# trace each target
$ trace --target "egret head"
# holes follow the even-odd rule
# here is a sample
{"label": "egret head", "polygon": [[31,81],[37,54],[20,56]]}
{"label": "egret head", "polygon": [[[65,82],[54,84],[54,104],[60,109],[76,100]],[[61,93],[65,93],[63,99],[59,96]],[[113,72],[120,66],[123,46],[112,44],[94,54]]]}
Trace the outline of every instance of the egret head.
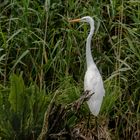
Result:
{"label": "egret head", "polygon": [[91,29],[90,30],[92,35],[94,31],[94,22],[93,18],[89,16],[86,16],[81,18],[70,20],[69,22],[73,23],[74,22],[85,22],[90,24]]}
{"label": "egret head", "polygon": [[94,21],[90,16],[86,16],[80,19],[81,22],[94,23]]}
{"label": "egret head", "polygon": [[81,22],[94,23],[94,22],[93,18],[89,16],[86,16],[81,18],[70,20],[69,22],[73,23],[74,22]]}
{"label": "egret head", "polygon": [[72,23],[75,22],[85,22],[90,24],[91,28],[94,28],[94,22],[93,18],[89,16],[87,16],[77,19],[72,20],[68,21]]}

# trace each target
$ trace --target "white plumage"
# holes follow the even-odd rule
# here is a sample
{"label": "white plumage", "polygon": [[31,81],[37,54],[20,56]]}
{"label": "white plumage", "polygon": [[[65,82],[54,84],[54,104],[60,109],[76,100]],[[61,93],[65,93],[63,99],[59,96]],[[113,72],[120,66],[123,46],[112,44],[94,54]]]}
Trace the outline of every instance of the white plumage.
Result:
{"label": "white plumage", "polygon": [[93,115],[97,116],[99,113],[103,98],[105,92],[104,89],[102,79],[100,74],[96,66],[94,65],[92,65],[88,67],[85,75],[84,82],[84,91],[88,90],[90,94],[94,93],[89,99],[87,102],[88,105],[90,110],[91,111]]}
{"label": "white plumage", "polygon": [[103,83],[102,78],[99,71],[94,62],[91,51],[91,42],[94,31],[94,21],[91,17],[87,16],[80,19],[71,20],[70,22],[86,22],[90,24],[90,32],[87,38],[86,47],[86,56],[87,70],[85,74],[84,81],[84,91],[89,91],[89,95],[93,93],[94,93],[89,99],[87,102],[89,108],[93,115],[97,116],[99,113],[105,92]]}

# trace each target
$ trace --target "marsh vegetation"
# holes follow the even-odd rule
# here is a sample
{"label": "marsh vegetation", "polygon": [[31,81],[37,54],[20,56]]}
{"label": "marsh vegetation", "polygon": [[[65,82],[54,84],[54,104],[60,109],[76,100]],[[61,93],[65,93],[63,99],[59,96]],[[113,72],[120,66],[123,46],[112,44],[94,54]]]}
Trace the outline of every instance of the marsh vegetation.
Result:
{"label": "marsh vegetation", "polygon": [[[86,68],[85,59],[85,41],[90,27],[86,24],[69,24],[67,19],[82,17],[88,15],[94,18],[96,27],[93,39],[92,53],[95,61],[103,77],[106,93],[98,119],[98,128],[95,128],[95,116],[88,118],[89,112],[87,105],[83,104],[78,113],[69,112],[60,127],[52,132],[58,133],[65,128],[70,131],[78,128],[83,139],[91,137],[101,139],[125,139],[129,140],[133,139],[137,140],[140,139],[140,51],[140,2],[137,0],[112,0],[108,1],[98,0],[53,0],[44,2],[37,0],[5,0],[0,3],[0,139],[21,139],[37,139],[41,131],[45,112],[50,104],[52,99],[56,93],[54,109],[57,111],[61,105],[66,106],[79,98],[83,91],[83,81]],[[58,122],[61,122],[60,117]],[[52,114],[54,117],[56,114]],[[87,118],[89,119],[87,123]]]}

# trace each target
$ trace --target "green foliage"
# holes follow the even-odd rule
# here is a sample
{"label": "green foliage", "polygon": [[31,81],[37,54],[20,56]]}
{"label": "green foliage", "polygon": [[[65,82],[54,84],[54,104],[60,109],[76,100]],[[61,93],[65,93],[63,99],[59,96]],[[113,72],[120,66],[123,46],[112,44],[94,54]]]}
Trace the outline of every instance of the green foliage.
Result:
{"label": "green foliage", "polygon": [[[140,40],[140,5],[139,1],[125,0],[122,1],[118,0],[105,1],[101,0],[96,1],[94,0],[81,1],[67,0],[39,0],[35,1],[27,0],[20,1],[16,0],[9,1],[5,0],[0,4],[0,138],[10,139],[12,137],[17,140],[20,136],[30,137],[30,139],[38,134],[40,131],[43,120],[44,113],[54,93],[58,92],[56,103],[66,105],[77,99],[82,94],[83,88],[83,81],[86,68],[85,59],[85,43],[88,31],[89,31],[89,26],[85,24],[69,24],[68,19],[80,17],[88,15],[93,17],[95,20],[95,33],[93,39],[92,53],[95,61],[103,77],[106,91],[99,118],[103,116],[105,120],[109,119],[108,126],[112,137],[118,138],[122,137],[125,139],[133,138],[137,139],[139,135],[140,97],[139,95],[140,91]],[[84,118],[89,111],[85,104],[80,111]],[[68,120],[68,124],[71,126],[77,122],[76,117],[74,116]],[[129,130],[131,130],[131,135]]]}
{"label": "green foliage", "polygon": [[[25,87],[22,76],[18,76],[14,74],[13,73],[10,77],[10,88],[8,89],[1,89],[0,96],[1,111],[0,116],[1,120],[0,125],[0,136],[1,136],[6,139],[11,139],[9,138],[14,137],[14,139],[18,139],[22,137],[22,139],[32,138],[38,134],[40,132],[37,130],[41,129],[42,124],[43,116],[44,115],[40,116],[40,112],[44,113],[46,110],[49,103],[51,99],[51,96],[45,96],[45,95],[42,90],[41,92],[38,87],[34,85],[30,85],[29,87]],[[30,133],[31,131],[35,133]]]}
{"label": "green foliage", "polygon": [[25,89],[23,80],[21,76],[19,77],[18,77],[15,75],[11,75],[10,80],[11,86],[10,88],[9,101],[11,105],[11,109],[15,112],[17,113],[21,111],[19,110],[23,110],[25,102],[25,100],[24,95],[25,97],[24,92]]}
{"label": "green foliage", "polygon": [[119,99],[119,97],[121,94],[120,87],[119,87],[115,85],[113,80],[108,80],[110,81],[106,81],[105,87],[106,91],[105,98],[104,96],[101,112],[106,115],[107,115],[111,114],[115,107],[116,103]]}
{"label": "green foliage", "polygon": [[59,94],[58,98],[58,102],[60,103],[67,104],[72,102],[80,97],[81,91],[77,84],[75,82],[72,78],[73,77],[66,77],[61,79],[60,80],[60,84],[58,89],[56,89],[60,92],[57,94]]}

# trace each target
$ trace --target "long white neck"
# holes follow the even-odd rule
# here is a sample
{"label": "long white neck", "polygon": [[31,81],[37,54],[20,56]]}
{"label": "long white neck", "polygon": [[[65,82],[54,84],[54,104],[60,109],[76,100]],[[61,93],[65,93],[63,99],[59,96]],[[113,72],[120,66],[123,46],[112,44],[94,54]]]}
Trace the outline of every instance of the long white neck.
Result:
{"label": "long white neck", "polygon": [[87,69],[91,64],[95,64],[92,56],[91,49],[91,42],[94,31],[94,23],[92,27],[92,25],[90,25],[91,27],[90,32],[87,38],[86,47],[86,55]]}

